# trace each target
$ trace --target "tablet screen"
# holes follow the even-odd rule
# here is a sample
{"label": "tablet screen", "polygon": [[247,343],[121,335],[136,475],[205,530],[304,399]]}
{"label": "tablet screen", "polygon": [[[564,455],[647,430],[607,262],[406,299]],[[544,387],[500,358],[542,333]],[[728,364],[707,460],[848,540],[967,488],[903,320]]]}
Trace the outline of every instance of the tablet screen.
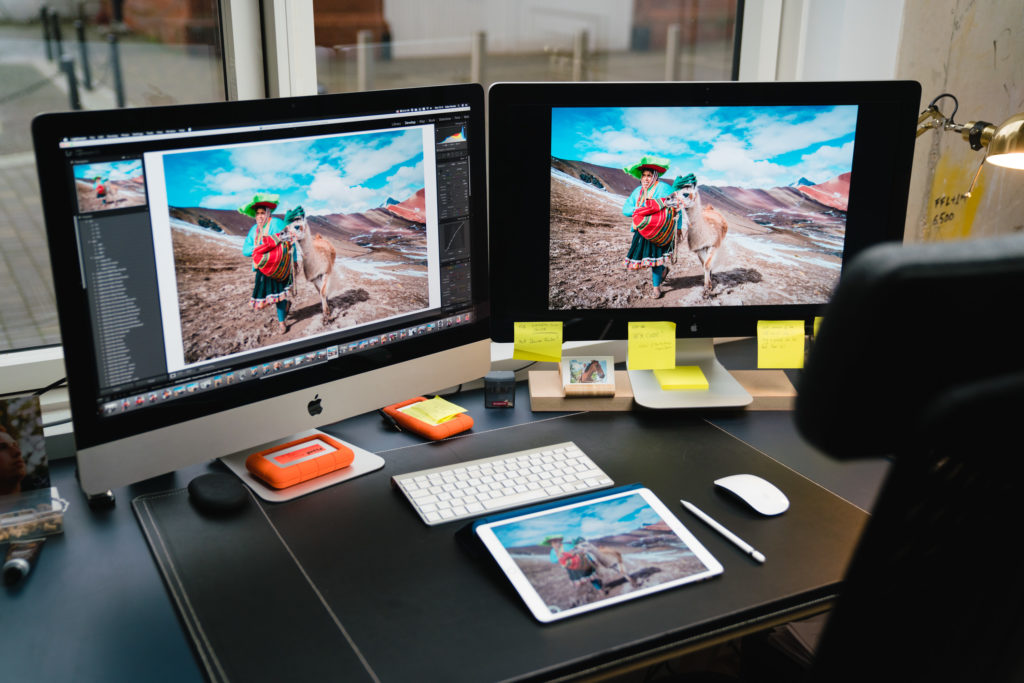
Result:
{"label": "tablet screen", "polygon": [[722,566],[649,489],[632,487],[574,502],[570,501],[544,509],[524,510],[522,514],[478,522],[474,530],[539,621],[549,622],[652,593],[712,577],[722,573]]}

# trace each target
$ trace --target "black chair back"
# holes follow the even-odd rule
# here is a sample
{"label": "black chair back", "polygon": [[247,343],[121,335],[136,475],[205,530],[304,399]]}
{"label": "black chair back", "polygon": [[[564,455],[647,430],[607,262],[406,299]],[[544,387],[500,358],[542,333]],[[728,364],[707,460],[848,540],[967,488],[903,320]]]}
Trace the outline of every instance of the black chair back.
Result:
{"label": "black chair back", "polygon": [[936,245],[884,246],[865,251],[848,267],[830,304],[801,379],[795,417],[800,430],[809,441],[836,458],[891,455],[893,463],[847,573],[837,604],[829,617],[817,651],[811,678],[816,681],[995,681],[1024,680],[1024,574],[1021,570],[1019,533],[1024,515],[1024,345],[1015,330],[1024,299],[1024,235]]}

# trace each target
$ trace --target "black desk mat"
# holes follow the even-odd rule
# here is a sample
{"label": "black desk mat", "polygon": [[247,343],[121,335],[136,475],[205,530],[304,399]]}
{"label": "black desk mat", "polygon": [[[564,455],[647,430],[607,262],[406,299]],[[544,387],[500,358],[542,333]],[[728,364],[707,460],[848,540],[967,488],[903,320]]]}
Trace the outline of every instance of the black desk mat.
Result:
{"label": "black desk mat", "polygon": [[[240,515],[225,520],[204,518],[191,507],[183,490],[135,500],[136,512],[200,660],[211,679],[257,681],[320,676],[348,680],[502,680],[559,675],[765,619],[834,596],[867,514],[705,421],[681,412],[657,412],[565,414],[539,421],[381,453],[387,463],[384,470],[278,506],[255,501]],[[572,439],[619,484],[639,482],[651,488],[722,562],[726,573],[710,581],[665,592],[550,625],[536,623],[501,574],[455,539],[460,523],[427,528],[390,484],[391,475]],[[713,479],[738,472],[758,473],[778,485],[793,501],[790,510],[777,518],[762,518],[736,505],[714,490]],[[683,511],[677,499],[688,498],[765,554],[769,560],[761,566]]]}

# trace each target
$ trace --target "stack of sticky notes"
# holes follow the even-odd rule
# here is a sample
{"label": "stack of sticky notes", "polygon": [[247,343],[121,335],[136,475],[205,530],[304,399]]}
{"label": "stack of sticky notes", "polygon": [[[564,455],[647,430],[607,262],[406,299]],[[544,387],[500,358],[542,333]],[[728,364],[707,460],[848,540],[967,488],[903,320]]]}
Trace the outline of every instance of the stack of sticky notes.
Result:
{"label": "stack of sticky notes", "polygon": [[675,323],[662,321],[654,322],[641,321],[628,323],[628,363],[631,370],[651,370],[663,390],[709,390],[709,384],[701,368],[697,366],[676,366],[676,354]]}
{"label": "stack of sticky notes", "polygon": [[663,390],[709,390],[709,384],[703,372],[699,366],[678,366],[670,369],[657,369],[653,370],[654,375]]}

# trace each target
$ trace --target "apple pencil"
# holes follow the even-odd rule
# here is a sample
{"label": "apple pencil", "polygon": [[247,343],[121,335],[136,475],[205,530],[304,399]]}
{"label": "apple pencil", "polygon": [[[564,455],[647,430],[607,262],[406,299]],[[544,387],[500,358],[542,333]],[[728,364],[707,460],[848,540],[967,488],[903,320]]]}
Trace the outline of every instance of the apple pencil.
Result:
{"label": "apple pencil", "polygon": [[755,549],[701,510],[691,503],[685,500],[680,500],[680,503],[693,514],[749,555],[759,563],[764,563],[766,559],[764,555]]}

